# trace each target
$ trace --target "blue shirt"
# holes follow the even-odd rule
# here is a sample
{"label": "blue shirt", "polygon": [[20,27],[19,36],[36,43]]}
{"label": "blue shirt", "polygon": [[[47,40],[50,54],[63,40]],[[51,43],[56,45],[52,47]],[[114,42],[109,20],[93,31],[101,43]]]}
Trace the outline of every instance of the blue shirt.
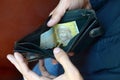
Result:
{"label": "blue shirt", "polygon": [[102,26],[104,27],[105,31],[105,36],[109,36],[113,35],[118,34],[120,33],[120,0],[90,0],[91,4],[93,8],[96,12],[96,14],[101,25]]}
{"label": "blue shirt", "polygon": [[105,33],[103,37],[102,37],[94,44],[93,45],[88,52],[84,53],[81,53],[75,56],[74,57],[72,60],[74,64],[78,68],[84,79],[85,80],[120,80],[120,0],[90,0],[92,7],[95,10],[96,14],[97,17],[101,26],[105,29]]}

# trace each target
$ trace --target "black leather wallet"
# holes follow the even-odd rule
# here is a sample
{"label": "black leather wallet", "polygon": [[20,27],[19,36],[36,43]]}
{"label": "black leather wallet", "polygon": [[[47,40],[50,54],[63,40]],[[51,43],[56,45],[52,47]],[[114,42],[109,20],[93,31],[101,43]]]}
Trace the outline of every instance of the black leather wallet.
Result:
{"label": "black leather wallet", "polygon": [[58,47],[62,48],[62,49],[68,53],[68,52],[73,51],[76,49],[79,49],[79,52],[81,52],[83,51],[91,45],[94,40],[95,40],[102,35],[103,35],[104,31],[102,27],[100,26],[98,22],[94,11],[93,10],[83,9],[79,9],[77,10],[73,10],[67,11],[60,21],[59,23],[52,27],[48,27],[47,24],[48,20],[49,22],[50,17],[46,20],[44,24],[39,27],[38,29],[31,33],[26,36],[20,40],[15,42],[14,52],[19,52],[29,61],[33,61],[41,59],[50,57],[54,58],[53,52],[53,48]]}

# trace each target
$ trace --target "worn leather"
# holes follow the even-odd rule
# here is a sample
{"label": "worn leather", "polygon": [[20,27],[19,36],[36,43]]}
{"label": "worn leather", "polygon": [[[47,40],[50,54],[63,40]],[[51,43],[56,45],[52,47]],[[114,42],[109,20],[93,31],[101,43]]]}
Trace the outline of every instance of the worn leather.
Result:
{"label": "worn leather", "polygon": [[[90,46],[93,42],[95,40],[103,34],[103,30],[100,26],[98,22],[95,14],[93,10],[79,9],[77,10],[75,10],[67,11],[59,23],[60,24],[69,22],[74,21],[76,22],[79,32],[76,36],[72,38],[68,44],[69,45],[64,46],[60,46],[64,51],[68,52],[73,51],[77,49],[78,49],[77,51],[81,52],[83,51]],[[40,46],[40,38],[41,34],[42,34],[50,29],[51,28],[47,26],[47,22],[49,21],[50,17],[45,21],[46,22],[42,25],[36,30],[30,34],[29,34],[20,40],[16,42],[14,49],[14,51],[20,52],[25,58],[27,58],[28,61],[32,61],[44,58],[53,57],[54,57],[53,52],[53,48],[55,47],[47,49],[42,49]],[[79,46],[82,45],[81,47]]]}

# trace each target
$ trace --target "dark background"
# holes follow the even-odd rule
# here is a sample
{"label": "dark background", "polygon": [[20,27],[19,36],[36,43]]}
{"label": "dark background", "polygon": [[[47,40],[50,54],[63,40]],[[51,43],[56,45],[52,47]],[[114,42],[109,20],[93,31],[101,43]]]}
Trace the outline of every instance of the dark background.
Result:
{"label": "dark background", "polygon": [[19,39],[33,31],[38,28],[40,24],[42,24],[49,14],[57,4],[58,2],[58,0],[0,0],[0,80],[19,80],[21,79],[21,75],[10,62],[6,59],[6,55],[10,53],[13,54],[13,50],[14,42]]}

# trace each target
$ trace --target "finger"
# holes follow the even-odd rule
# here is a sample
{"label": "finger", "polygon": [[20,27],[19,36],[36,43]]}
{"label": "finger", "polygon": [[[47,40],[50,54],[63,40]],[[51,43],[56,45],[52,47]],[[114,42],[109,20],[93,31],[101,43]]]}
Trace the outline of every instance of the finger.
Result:
{"label": "finger", "polygon": [[56,76],[50,75],[46,78],[48,78],[52,79],[56,78]]}
{"label": "finger", "polygon": [[18,63],[21,69],[22,73],[26,73],[31,69],[29,69],[26,61],[22,55],[20,53],[16,52],[15,51],[14,55],[16,59],[16,60]]}
{"label": "finger", "polygon": [[7,57],[7,59],[18,69],[21,73],[20,67],[14,56],[12,54],[8,54]]}
{"label": "finger", "polygon": [[56,9],[57,7],[51,11],[49,15],[50,17]]}
{"label": "finger", "polygon": [[66,68],[67,67],[66,64],[67,62],[71,64],[71,63],[67,55],[67,53],[66,53],[61,49],[57,47],[58,48],[55,48],[53,52],[54,52],[54,55],[57,61],[61,63],[63,66],[64,67]]}
{"label": "finger", "polygon": [[54,79],[52,80],[70,80],[63,74]]}
{"label": "finger", "polygon": [[74,56],[74,52],[71,52],[67,54],[70,56]]}
{"label": "finger", "polygon": [[23,73],[23,77],[27,80],[50,80],[52,79],[42,76],[41,77],[34,72],[30,70],[28,73],[24,74]]}
{"label": "finger", "polygon": [[[26,80],[45,80],[43,78],[39,76],[34,72],[29,69],[27,64],[23,56],[19,53],[15,52],[14,55],[16,59],[16,60],[18,63],[20,67],[22,74]],[[48,80],[47,78],[46,80]]]}
{"label": "finger", "polygon": [[27,79],[24,75],[23,78],[24,80],[28,80]]}
{"label": "finger", "polygon": [[41,71],[42,76],[47,78],[52,79],[56,78],[56,76],[51,75],[46,71],[42,72]]}
{"label": "finger", "polygon": [[[54,49],[54,56],[55,56],[55,58],[58,60],[58,62],[60,62],[60,64],[62,64],[63,67],[65,71],[65,75],[67,75],[69,77],[69,79],[74,80],[75,77],[76,76],[77,79],[82,79],[82,78],[77,68],[73,65],[68,56],[67,56],[67,53],[64,52],[62,49],[59,48],[56,48]],[[73,75],[73,74],[75,74]],[[75,75],[75,76],[74,75]]]}
{"label": "finger", "polygon": [[70,1],[71,3],[69,7],[69,10],[80,9],[83,7],[84,3],[85,0],[74,0],[76,1],[72,0]]}
{"label": "finger", "polygon": [[[13,65],[15,65],[16,68],[18,69],[21,73],[22,74],[25,80],[52,80],[50,78],[46,78],[46,77],[40,77],[40,76],[38,76],[37,74],[30,70],[27,70],[27,71],[23,71],[24,69],[23,68],[27,69],[25,67],[21,67],[21,66],[27,66],[25,62],[23,59],[22,55],[19,54],[19,53],[15,53],[14,56],[10,54],[7,55],[7,58]],[[14,56],[16,56],[14,57]],[[20,60],[20,61],[19,61]],[[22,63],[23,62],[23,63]]]}
{"label": "finger", "polygon": [[54,76],[49,74],[46,69],[44,65],[44,60],[42,59],[40,60],[39,61],[39,68],[41,72],[42,76],[52,79],[56,77]]}
{"label": "finger", "polygon": [[91,5],[89,1],[90,0],[85,0],[84,3],[83,8],[87,9],[91,9]]}
{"label": "finger", "polygon": [[60,11],[57,10],[53,12],[49,15],[53,15],[52,16],[48,23],[47,22],[48,27],[51,27],[58,23],[64,14],[65,12],[65,10],[62,10]]}
{"label": "finger", "polygon": [[53,59],[52,60],[52,64],[57,64],[58,63],[57,60]]}
{"label": "finger", "polygon": [[44,59],[40,59],[42,60],[39,60],[39,68],[41,72],[42,76],[48,76],[49,74],[46,69],[44,65]]}
{"label": "finger", "polygon": [[42,66],[44,66],[44,59],[40,59],[39,61],[39,65]]}
{"label": "finger", "polygon": [[68,7],[68,3],[67,0],[60,0],[59,4],[57,6],[52,12],[50,15],[52,15],[52,16],[48,23],[46,24],[50,27],[53,26],[59,22],[62,17],[65,13]]}
{"label": "finger", "polygon": [[46,71],[44,64],[44,59],[40,59],[39,62],[39,69],[42,71],[40,72],[45,71]]}

